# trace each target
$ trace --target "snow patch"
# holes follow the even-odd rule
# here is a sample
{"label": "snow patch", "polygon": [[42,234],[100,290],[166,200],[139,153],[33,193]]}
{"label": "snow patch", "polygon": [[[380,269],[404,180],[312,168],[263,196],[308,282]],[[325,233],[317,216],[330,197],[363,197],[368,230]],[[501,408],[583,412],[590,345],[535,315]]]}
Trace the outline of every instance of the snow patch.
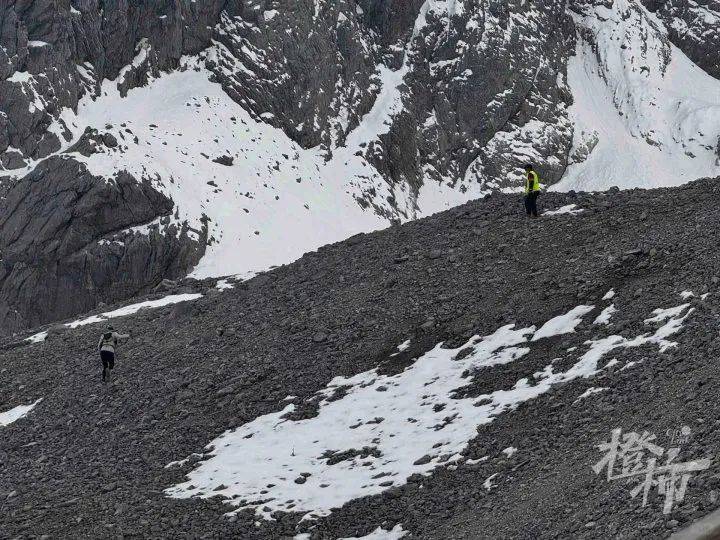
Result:
{"label": "snow patch", "polygon": [[573,402],[573,404],[576,404],[582,400],[595,394],[603,392],[609,389],[608,388],[600,387],[590,387]]}
{"label": "snow patch", "polygon": [[567,214],[572,215],[576,215],[583,212],[583,209],[578,209],[576,204],[569,204],[571,205],[566,205],[554,210],[547,211],[543,212],[543,216],[553,216]]}
{"label": "snow patch", "polygon": [[0,427],[5,427],[26,416],[42,401],[42,397],[29,405],[24,405],[18,406],[6,412],[0,413]]}
{"label": "snow patch", "polygon": [[396,356],[402,352],[403,352],[408,349],[412,341],[408,339],[396,347],[398,352],[396,352],[390,355],[392,357]]}
{"label": "snow patch", "polygon": [[617,312],[617,309],[613,303],[604,309],[596,318],[593,322],[593,324],[601,324],[608,325],[610,324],[610,320],[613,314]]}
{"label": "snow patch", "polygon": [[613,358],[605,365],[603,369],[607,369],[616,365],[620,363],[619,362],[617,359],[618,358]]}
{"label": "snow patch", "polygon": [[668,319],[677,317],[681,313],[691,305],[687,303],[678,306],[664,309],[660,308],[656,309],[652,312],[654,316],[643,321],[647,324],[653,323],[662,322]]}
{"label": "snow patch", "polygon": [[48,333],[48,331],[44,331],[35,334],[25,339],[27,340],[24,340],[28,342],[34,344],[43,342],[47,339]]}
{"label": "snow patch", "polygon": [[[191,274],[197,278],[233,275],[251,276],[268,269],[298,259],[305,253],[356,234],[388,227],[389,221],[370,210],[366,211],[356,201],[365,192],[374,190],[384,205],[392,192],[382,177],[357,156],[339,157],[329,164],[320,148],[306,150],[289,139],[282,130],[256,119],[227,95],[219,84],[210,81],[211,73],[196,59],[184,59],[187,70],[165,74],[146,86],[130,90],[124,99],[113,82],[104,82],[101,97],[82,99],[76,115],[69,111],[65,120],[77,140],[87,126],[112,133],[120,145],[86,157],[73,153],[75,159],[86,164],[91,173],[111,179],[123,169],[139,179],[146,179],[176,203],[171,223],[180,226],[184,223],[199,232],[207,222],[209,243],[205,255]],[[378,118],[368,118],[362,136],[375,129],[373,122],[384,123],[385,113],[378,112]],[[232,166],[212,161],[219,156],[232,157]],[[137,233],[148,234],[149,227],[139,227]]]}
{"label": "snow patch", "polygon": [[531,340],[534,341],[545,338],[575,332],[575,328],[582,322],[582,317],[594,309],[595,306],[583,305],[574,308],[565,314],[555,317],[544,324],[535,334]]}
{"label": "snow patch", "polygon": [[216,284],[216,289],[223,290],[233,289],[234,287],[235,286],[226,279],[220,279]]}
{"label": "snow patch", "polygon": [[187,293],[185,294],[171,295],[155,300],[150,300],[130,305],[108,312],[82,319],[74,321],[65,325],[70,328],[75,328],[86,325],[106,321],[113,318],[122,317],[134,314],[143,309],[152,309],[189,301],[196,300],[204,295],[197,293]]}
{"label": "snow patch", "polygon": [[483,484],[483,486],[486,490],[490,491],[493,487],[495,487],[492,482],[493,481],[495,477],[497,477],[499,473],[495,473],[488,477]]}
{"label": "snow patch", "polygon": [[398,540],[406,536],[409,532],[404,530],[401,524],[397,524],[392,530],[388,531],[379,526],[373,533],[360,537],[349,537],[338,539],[341,540]]}
{"label": "snow patch", "polygon": [[[375,369],[349,377],[337,377],[315,396],[319,403],[317,417],[296,421],[286,418],[296,409],[293,404],[224,433],[207,446],[205,458],[187,477],[187,481],[167,489],[166,495],[178,498],[206,498],[219,496],[238,510],[253,507],[258,516],[268,519],[277,511],[306,513],[304,519],[318,518],[354,499],[378,494],[393,486],[403,485],[411,474],[429,475],[436,468],[459,460],[469,441],[477,435],[477,427],[491,422],[498,416],[549,391],[553,386],[592,376],[599,372],[598,362],[613,350],[651,344],[663,351],[678,344],[666,339],[681,329],[683,321],[693,312],[684,308],[672,311],[664,325],[653,333],[627,338],[617,335],[584,343],[589,347],[566,372],[555,372],[551,362],[542,371],[518,380],[512,388],[496,390],[478,397],[460,398],[454,391],[467,385],[475,374],[484,368],[511,362],[529,353],[531,345],[540,331],[550,336],[574,331],[580,317],[591,310],[592,306],[579,306],[566,314],[549,321],[536,333],[534,327],[515,329],[514,325],[502,326],[486,337],[475,336],[458,349],[446,349],[440,343],[399,374],[381,375]],[[330,400],[341,386],[346,391],[340,399]],[[458,358],[458,353],[469,348],[470,353]]]}

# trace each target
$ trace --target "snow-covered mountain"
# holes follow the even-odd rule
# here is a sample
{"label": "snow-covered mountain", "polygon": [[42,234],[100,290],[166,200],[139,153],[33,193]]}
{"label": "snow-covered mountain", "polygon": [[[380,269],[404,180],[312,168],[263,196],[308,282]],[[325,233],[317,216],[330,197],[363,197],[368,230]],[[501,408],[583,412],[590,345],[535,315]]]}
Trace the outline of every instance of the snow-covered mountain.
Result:
{"label": "snow-covered mountain", "polygon": [[544,180],[561,190],[670,185],[720,173],[720,74],[715,52],[720,44],[718,2],[599,1],[387,0],[238,1],[111,3],[100,0],[17,0],[0,5],[0,178],[3,198],[0,207],[0,329],[8,331],[85,311],[100,303],[125,298],[159,283],[163,278],[247,275],[294,260],[305,252],[352,235],[424,216],[492,192],[518,190],[523,162],[535,161]]}

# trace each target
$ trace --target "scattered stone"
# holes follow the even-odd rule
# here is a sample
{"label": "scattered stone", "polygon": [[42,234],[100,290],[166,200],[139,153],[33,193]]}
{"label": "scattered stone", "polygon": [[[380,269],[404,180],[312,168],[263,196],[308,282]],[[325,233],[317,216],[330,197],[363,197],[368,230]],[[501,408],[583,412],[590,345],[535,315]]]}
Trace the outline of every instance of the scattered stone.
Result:
{"label": "scattered stone", "polygon": [[313,342],[317,343],[321,343],[325,342],[328,338],[327,334],[323,332],[317,332],[317,333],[313,335]]}
{"label": "scattered stone", "polygon": [[231,166],[234,164],[234,160],[231,156],[225,155],[214,158],[212,161],[221,165],[227,166]]}

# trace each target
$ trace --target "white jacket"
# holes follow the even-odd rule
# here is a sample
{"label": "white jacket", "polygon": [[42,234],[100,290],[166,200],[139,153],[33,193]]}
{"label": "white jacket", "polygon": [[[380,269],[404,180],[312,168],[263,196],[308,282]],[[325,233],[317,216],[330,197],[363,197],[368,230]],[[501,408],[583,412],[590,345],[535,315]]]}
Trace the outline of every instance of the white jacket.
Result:
{"label": "white jacket", "polygon": [[[99,351],[108,351],[114,353],[118,342],[120,340],[129,338],[130,336],[126,334],[121,334],[114,332],[107,332],[101,335],[98,345]],[[105,337],[109,335],[110,333],[109,337]]]}

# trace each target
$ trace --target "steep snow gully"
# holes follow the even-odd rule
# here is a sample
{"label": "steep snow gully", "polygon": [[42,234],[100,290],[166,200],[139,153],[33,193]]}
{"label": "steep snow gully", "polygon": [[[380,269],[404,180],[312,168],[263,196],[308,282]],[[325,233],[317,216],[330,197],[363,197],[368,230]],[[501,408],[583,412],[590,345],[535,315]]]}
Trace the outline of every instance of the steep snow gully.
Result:
{"label": "steep snow gully", "polygon": [[[716,394],[720,284],[715,262],[718,180],[704,180],[679,188],[599,194],[546,194],[544,206],[562,211],[527,223],[518,219],[517,195],[497,195],[391,229],[351,238],[246,281],[188,279],[164,291],[3,342],[0,372],[0,537],[225,537],[305,540],[351,538],[549,538],[666,537],[717,509],[720,485],[714,460],[719,443]],[[107,320],[132,338],[121,345],[113,383],[103,385],[94,348]],[[614,472],[603,470],[603,449],[615,434],[638,435],[645,443],[629,464],[618,454]],[[679,467],[673,493],[661,471],[668,459]],[[651,456],[659,469],[654,476],[644,467]],[[649,473],[652,481],[633,495]]]}

